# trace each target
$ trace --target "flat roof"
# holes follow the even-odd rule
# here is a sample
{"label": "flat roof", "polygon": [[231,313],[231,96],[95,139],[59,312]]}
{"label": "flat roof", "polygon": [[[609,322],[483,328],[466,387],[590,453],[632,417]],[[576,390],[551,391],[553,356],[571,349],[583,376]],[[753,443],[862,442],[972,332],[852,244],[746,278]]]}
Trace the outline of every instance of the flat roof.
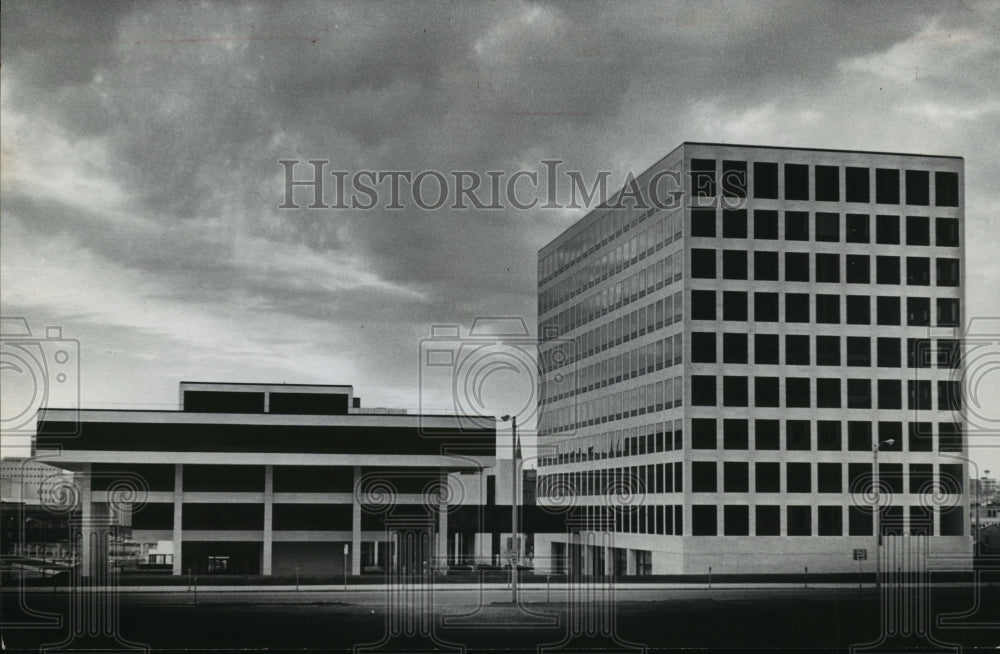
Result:
{"label": "flat roof", "polygon": [[780,146],[707,142],[685,141],[680,145],[695,145],[702,146],[748,148],[799,151],[866,154],[896,156],[907,156],[931,158],[942,158],[964,160],[964,157],[953,155],[938,155],[922,153],[912,153],[847,149],[825,148]]}

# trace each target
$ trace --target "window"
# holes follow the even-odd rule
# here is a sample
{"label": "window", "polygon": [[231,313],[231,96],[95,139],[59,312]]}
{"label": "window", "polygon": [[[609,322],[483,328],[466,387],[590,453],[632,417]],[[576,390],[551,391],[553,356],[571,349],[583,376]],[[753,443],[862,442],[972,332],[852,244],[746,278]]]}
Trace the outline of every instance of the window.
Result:
{"label": "window", "polygon": [[961,351],[961,341],[950,339],[937,339],[937,367],[955,369],[960,367]]}
{"label": "window", "polygon": [[817,408],[841,408],[841,386],[839,378],[817,378]]}
{"label": "window", "polygon": [[869,216],[866,214],[846,214],[846,241],[850,243],[870,243],[870,235]]}
{"label": "window", "polygon": [[875,173],[876,189],[876,203],[881,204],[899,204],[900,193],[900,185],[899,170],[893,169],[876,169]]}
{"label": "window", "polygon": [[935,204],[939,206],[958,207],[959,203],[958,174],[953,172],[935,172]]}
{"label": "window", "polygon": [[692,193],[694,197],[706,197],[710,198],[717,197],[716,188],[715,161],[708,159],[691,159],[691,181]]}
{"label": "window", "polygon": [[[880,452],[903,452],[902,431],[902,425],[900,422],[886,421],[879,421],[878,426],[878,440],[881,444],[880,448]],[[886,442],[891,440],[892,443]]]}
{"label": "window", "polygon": [[810,365],[810,357],[809,353],[810,345],[808,335],[785,335],[785,359],[786,365]]}
{"label": "window", "polygon": [[723,291],[723,319],[727,321],[747,321],[747,293],[738,291]]}
{"label": "window", "polygon": [[840,260],[838,254],[817,253],[815,256],[816,270],[816,281],[828,283],[840,283]]}
{"label": "window", "polygon": [[779,377],[755,377],[755,407],[780,407]]}
{"label": "window", "polygon": [[961,425],[957,423],[938,423],[938,432],[939,438],[938,443],[940,452],[963,452],[963,441],[961,429]]}
{"label": "window", "polygon": [[871,350],[870,339],[867,337],[855,337],[849,336],[847,339],[847,365],[857,367],[867,367],[871,366]]}
{"label": "window", "polygon": [[716,296],[715,291],[707,290],[692,290],[691,295],[691,309],[692,319],[699,320],[716,320]]}
{"label": "window", "polygon": [[724,197],[737,198],[743,198],[747,197],[747,163],[744,161],[736,161],[724,160],[722,168],[722,189]]}
{"label": "window", "polygon": [[963,481],[965,477],[963,473],[963,466],[960,464],[941,464],[939,468],[939,480],[940,486],[945,493],[954,494],[962,494],[964,491],[964,485]]}
{"label": "window", "polygon": [[902,409],[901,387],[900,380],[879,379],[877,382],[878,396],[878,409]]}
{"label": "window", "polygon": [[737,210],[724,210],[722,216],[723,238],[738,238],[743,239],[747,238],[747,214],[745,209]]}
{"label": "window", "polygon": [[931,452],[933,449],[933,431],[932,423],[926,422],[910,422],[908,429],[908,450],[912,452]]}
{"label": "window", "polygon": [[775,334],[755,334],[755,364],[776,365],[779,363],[779,337]]}
{"label": "window", "polygon": [[926,297],[907,297],[907,325],[912,326],[930,326],[930,299]]}
{"label": "window", "polygon": [[832,336],[818,335],[816,338],[816,364],[822,366],[840,366],[840,340],[838,336]]}
{"label": "window", "polygon": [[840,295],[818,294],[816,297],[816,322],[826,324],[838,324],[840,321]]}
{"label": "window", "polygon": [[716,363],[716,338],[714,333],[698,332],[692,332],[691,337],[691,342],[692,362],[697,363]]}
{"label": "window", "polygon": [[788,420],[786,423],[786,450],[806,451],[811,449],[811,434],[810,421],[806,420]]}
{"label": "window", "polygon": [[693,406],[716,406],[717,402],[715,377],[704,375],[691,375],[691,401]]}
{"label": "window", "polygon": [[802,293],[787,293],[785,296],[785,322],[798,322],[802,323],[809,322],[809,295]]}
{"label": "window", "polygon": [[757,419],[755,422],[755,448],[758,450],[776,450],[780,449],[780,428],[778,420],[770,419]]}
{"label": "window", "polygon": [[748,378],[740,376],[723,376],[723,405],[727,407],[748,407]]}
{"label": "window", "polygon": [[723,260],[723,279],[747,279],[747,252],[740,250],[724,250],[722,254]]}
{"label": "window", "polygon": [[937,286],[959,286],[960,281],[959,264],[959,260],[952,258],[936,258]]}
{"label": "window", "polygon": [[879,463],[878,467],[879,479],[879,483],[888,487],[888,492],[892,494],[901,494],[904,492],[903,475],[903,468],[902,464],[894,463]]}
{"label": "window", "polygon": [[692,492],[717,492],[716,462],[708,462],[696,461],[691,463],[692,487]]}
{"label": "window", "polygon": [[959,227],[958,220],[954,218],[942,218],[940,217],[936,219],[936,237],[935,242],[937,246],[948,246],[950,247],[959,246]]}
{"label": "window", "polygon": [[819,463],[817,466],[817,491],[821,493],[840,493],[842,488],[841,477],[841,463]]}
{"label": "window", "polygon": [[714,505],[692,505],[692,535],[697,536],[713,536],[717,535],[717,507]]}
{"label": "window", "polygon": [[859,493],[870,492],[873,488],[873,468],[871,463],[848,463],[848,492],[853,493]]}
{"label": "window", "polygon": [[817,449],[824,451],[839,451],[842,449],[841,440],[841,425],[840,421],[823,420],[817,421]]}
{"label": "window", "polygon": [[743,333],[723,333],[723,362],[728,363],[747,363],[748,359],[747,354],[748,350],[747,343],[747,334]]}
{"label": "window", "polygon": [[872,436],[871,423],[866,421],[848,421],[848,451],[872,451],[873,445]]}
{"label": "window", "polygon": [[847,379],[847,394],[848,408],[871,409],[871,381],[867,379]]}
{"label": "window", "polygon": [[866,296],[849,295],[846,299],[847,321],[848,324],[870,324],[871,320],[871,304],[870,297]]}
{"label": "window", "polygon": [[876,301],[877,325],[900,325],[900,298],[891,296],[877,296]]}
{"label": "window", "polygon": [[716,237],[716,213],[715,209],[701,208],[693,208],[691,211],[691,235],[694,237]]}
{"label": "window", "polygon": [[754,210],[754,238],[773,240],[778,239],[778,212],[773,210]]}
{"label": "window", "polygon": [[839,242],[839,214],[833,213],[817,212],[815,215],[815,235],[816,241],[829,242]]}
{"label": "window", "polygon": [[911,368],[931,368],[933,361],[932,341],[928,339],[909,338],[907,341],[907,366]]}
{"label": "window", "polygon": [[798,211],[785,211],[785,240],[790,240],[809,241],[809,219],[808,212]]}
{"label": "window", "polygon": [[841,536],[843,532],[842,517],[843,512],[841,506],[819,506],[817,510],[818,512],[818,536]]}
{"label": "window", "polygon": [[855,283],[868,284],[870,281],[870,257],[866,255],[847,254],[846,257],[846,279],[847,283]]}
{"label": "window", "polygon": [[874,532],[873,526],[874,514],[870,507],[848,506],[848,533],[852,536],[872,536]]}
{"label": "window", "polygon": [[785,199],[790,200],[809,200],[809,181],[808,177],[809,169],[808,165],[802,164],[785,164]]}
{"label": "window", "polygon": [[[931,382],[928,380],[907,380],[908,404],[908,408],[912,410],[930,410],[932,407],[931,394]],[[938,407],[943,409],[946,407]]]}
{"label": "window", "polygon": [[691,251],[691,274],[693,278],[700,278],[715,279],[716,273],[715,250],[707,249],[693,248]]}
{"label": "window", "polygon": [[716,420],[709,418],[694,418],[692,421],[692,449],[716,449]]}
{"label": "window", "polygon": [[927,257],[906,257],[907,279],[907,284],[911,285],[930,286],[930,259]]}
{"label": "window", "polygon": [[781,492],[780,485],[780,464],[777,462],[757,462],[755,465],[755,492],[759,493],[768,492],[772,492],[776,493]]}
{"label": "window", "polygon": [[754,251],[754,279],[761,280],[777,281],[779,279],[778,272],[778,253],[767,251]]}
{"label": "window", "polygon": [[901,367],[901,339],[890,337],[877,337],[877,363],[878,367],[884,367],[897,368]]}
{"label": "window", "polygon": [[785,252],[785,277],[786,281],[798,281],[809,282],[809,257],[808,253],[791,252]]}
{"label": "window", "polygon": [[936,300],[937,312],[937,326],[959,326],[960,322],[959,299],[940,298]]}
{"label": "window", "polygon": [[910,506],[909,511],[910,515],[909,530],[909,535],[914,535],[933,536],[933,515],[931,507],[921,506]]}
{"label": "window", "polygon": [[876,244],[900,244],[900,233],[899,216],[891,215],[878,215],[876,218]]}
{"label": "window", "polygon": [[815,168],[815,177],[816,201],[824,201],[839,202],[840,198],[839,189],[839,168],[835,166],[816,165]]}
{"label": "window", "polygon": [[803,506],[787,506],[787,532],[788,536],[812,536],[811,517],[811,506],[805,505]]}
{"label": "window", "polygon": [[906,221],[906,244],[913,246],[925,246],[930,244],[929,223],[929,218],[922,216],[907,216]]}
{"label": "window", "polygon": [[723,423],[724,449],[729,450],[748,450],[749,428],[749,422],[745,419],[725,419]]}
{"label": "window", "polygon": [[754,174],[754,197],[765,199],[778,199],[778,166],[776,163],[760,162],[755,162],[753,166]]}
{"label": "window", "polygon": [[759,505],[755,507],[756,521],[756,536],[780,536],[780,507],[772,505]]}
{"label": "window", "polygon": [[724,492],[749,492],[749,467],[747,462],[725,462],[723,466]]}
{"label": "window", "polygon": [[909,493],[924,493],[931,492],[931,486],[933,483],[933,468],[932,464],[909,464]]}
{"label": "window", "polygon": [[869,169],[857,167],[847,167],[845,170],[845,193],[847,202],[851,202],[866,203],[870,202],[870,192]]}
{"label": "window", "polygon": [[900,261],[898,257],[892,256],[880,256],[876,256],[876,280],[878,284],[900,284]]}
{"label": "window", "polygon": [[769,292],[754,292],[754,320],[757,322],[779,322],[778,298],[778,294]]}
{"label": "window", "polygon": [[723,514],[724,516],[724,534],[728,536],[745,536],[749,535],[749,506],[745,505],[725,505]]}
{"label": "window", "polygon": [[906,204],[910,205],[925,206],[929,206],[929,171],[907,170],[905,174],[906,200]]}

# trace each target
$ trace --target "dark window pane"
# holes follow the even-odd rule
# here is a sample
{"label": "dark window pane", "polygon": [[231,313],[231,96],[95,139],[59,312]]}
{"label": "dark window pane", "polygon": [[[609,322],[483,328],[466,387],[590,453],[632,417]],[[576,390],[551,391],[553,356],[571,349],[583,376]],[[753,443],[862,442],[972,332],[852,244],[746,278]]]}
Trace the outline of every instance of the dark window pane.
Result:
{"label": "dark window pane", "polygon": [[810,365],[810,356],[809,352],[810,344],[808,335],[785,335],[785,342],[786,355],[785,359],[786,365]]}
{"label": "dark window pane", "polygon": [[702,462],[696,461],[691,463],[691,483],[693,492],[716,492],[717,488],[716,467],[716,462]]}
{"label": "dark window pane", "polygon": [[841,536],[843,533],[843,527],[842,523],[843,511],[842,507],[838,506],[818,506],[818,536]]}
{"label": "dark window pane", "polygon": [[787,532],[788,536],[812,536],[811,514],[812,506],[804,505],[806,506],[787,506]]}
{"label": "dark window pane", "polygon": [[911,205],[925,206],[929,205],[929,171],[907,170],[905,174],[906,198],[906,204]]}
{"label": "dark window pane", "polygon": [[922,297],[909,297],[907,300],[907,325],[912,326],[930,326],[930,298]]}
{"label": "dark window pane", "polygon": [[745,536],[749,535],[749,506],[745,505],[724,505],[724,534],[730,536]]}
{"label": "dark window pane", "polygon": [[851,202],[868,203],[870,200],[870,190],[869,169],[857,167],[847,167],[845,173],[846,201]]}
{"label": "dark window pane", "polygon": [[824,451],[840,451],[842,448],[841,423],[839,421],[823,420],[817,421],[817,449]]}
{"label": "dark window pane", "polygon": [[716,320],[716,298],[715,291],[705,290],[693,290],[691,293],[691,315],[692,319],[699,320]]}
{"label": "dark window pane", "polygon": [[691,159],[691,183],[692,195],[695,197],[703,197],[712,198],[717,196],[716,186],[715,161],[708,159]]}
{"label": "dark window pane", "polygon": [[840,379],[836,378],[819,378],[816,380],[817,386],[817,408],[841,408],[841,388]]}
{"label": "dark window pane", "polygon": [[907,285],[915,285],[926,286],[930,285],[930,257],[906,257]]}
{"label": "dark window pane", "polygon": [[876,202],[879,204],[899,204],[900,192],[900,181],[899,170],[895,169],[876,169]]}
{"label": "dark window pane", "polygon": [[811,492],[811,463],[799,463],[793,462],[786,464],[786,492],[793,493],[798,492],[807,493]]}
{"label": "dark window pane", "polygon": [[808,212],[800,211],[785,211],[785,240],[796,240],[809,241],[809,216]]}
{"label": "dark window pane", "polygon": [[870,231],[869,216],[866,214],[846,214],[846,241],[852,243],[870,243]]}
{"label": "dark window pane", "polygon": [[723,333],[723,363],[748,363],[748,354],[747,334],[743,333]]}
{"label": "dark window pane", "polygon": [[724,197],[737,198],[743,198],[747,197],[747,162],[743,161],[736,161],[724,160],[722,168],[722,191]]}
{"label": "dark window pane", "polygon": [[840,295],[818,294],[816,297],[816,322],[826,324],[838,324],[840,321]]}
{"label": "dark window pane", "polygon": [[755,510],[756,518],[756,536],[780,536],[780,507],[772,505],[757,505]]}
{"label": "dark window pane", "polygon": [[755,448],[758,450],[776,450],[780,449],[780,424],[778,420],[770,419],[757,419],[755,422]]}
{"label": "dark window pane", "polygon": [[876,298],[877,320],[877,325],[900,325],[900,298],[889,296],[879,296]]}
{"label": "dark window pane", "polygon": [[722,254],[723,264],[723,279],[747,279],[747,252],[744,250],[724,250]]}
{"label": "dark window pane", "polygon": [[760,407],[780,407],[779,377],[755,377],[755,406]]}
{"label": "dark window pane", "polygon": [[706,278],[711,279],[716,277],[716,259],[715,250],[711,249],[705,249],[693,248],[691,251],[691,275],[695,278]]}
{"label": "dark window pane", "polygon": [[815,237],[817,241],[830,242],[835,242],[839,241],[839,214],[835,213],[816,212],[815,217]]}
{"label": "dark window pane", "polygon": [[810,321],[809,300],[809,295],[802,293],[787,293],[785,296],[785,322],[799,322],[806,323]]}
{"label": "dark window pane", "polygon": [[723,404],[727,407],[744,407],[748,406],[748,378],[740,376],[723,376]]}
{"label": "dark window pane", "polygon": [[808,253],[791,252],[785,252],[785,281],[797,281],[808,282],[810,277],[809,257]]}
{"label": "dark window pane", "polygon": [[691,235],[694,237],[716,237],[716,213],[715,209],[705,208],[695,208],[691,210]]}
{"label": "dark window pane", "polygon": [[717,509],[716,505],[692,505],[692,535],[697,536],[713,536],[717,535]]}
{"label": "dark window pane", "polygon": [[734,291],[723,291],[723,319],[727,321],[746,321],[747,317],[748,301],[746,292]]}
{"label": "dark window pane", "polygon": [[958,299],[944,298],[940,298],[936,300],[937,312],[937,319],[936,324],[939,326],[960,326],[961,322],[960,315],[960,302]]}
{"label": "dark window pane", "polygon": [[900,231],[899,216],[891,215],[878,215],[876,218],[876,244],[900,244]]}
{"label": "dark window pane", "polygon": [[771,210],[754,210],[754,239],[778,239],[778,215],[777,211]]}
{"label": "dark window pane", "polygon": [[959,246],[959,227],[958,220],[954,218],[942,218],[936,218],[936,235],[935,242],[937,246]]}
{"label": "dark window pane", "polygon": [[778,272],[778,253],[767,251],[754,251],[754,278],[757,280],[777,281],[779,279]]}
{"label": "dark window pane", "polygon": [[868,367],[871,365],[871,343],[869,337],[847,337],[847,366]]}
{"label": "dark window pane", "polygon": [[866,284],[870,283],[870,257],[866,255],[847,254],[846,257],[846,279],[847,283],[859,283]]}
{"label": "dark window pane", "polygon": [[935,205],[940,206],[956,207],[959,206],[959,193],[958,174],[951,172],[935,172]]}
{"label": "dark window pane", "polygon": [[754,162],[754,197],[766,199],[778,199],[778,164],[765,162]]}
{"label": "dark window pane", "polygon": [[816,282],[840,283],[840,258],[838,254],[820,253],[815,254],[816,272]]}
{"label": "dark window pane", "polygon": [[848,421],[848,449],[851,451],[872,451],[873,445],[871,423],[866,421]]}
{"label": "dark window pane", "polygon": [[879,284],[900,284],[900,262],[899,257],[893,256],[882,256],[880,255],[876,257],[876,282]]}
{"label": "dark window pane", "polygon": [[754,292],[754,320],[757,322],[778,322],[779,318],[779,312],[778,293],[766,292]]}
{"label": "dark window pane", "polygon": [[817,335],[816,338],[816,364],[822,366],[839,366],[841,358],[840,355],[840,338],[836,336]]}
{"label": "dark window pane", "polygon": [[809,166],[804,164],[785,164],[785,199],[792,200],[809,200]]}
{"label": "dark window pane", "polygon": [[743,209],[737,210],[724,210],[722,215],[723,231],[723,237],[728,238],[747,238],[747,212]]}
{"label": "dark window pane", "polygon": [[870,324],[871,320],[870,311],[871,304],[870,297],[866,296],[860,296],[850,295],[846,297],[847,321],[848,324]]}
{"label": "dark window pane", "polygon": [[694,418],[691,425],[692,439],[692,449],[716,449],[716,438],[717,424],[715,419],[705,418]]}
{"label": "dark window pane", "polygon": [[708,332],[692,332],[691,337],[691,347],[692,361],[696,363],[716,363],[716,334]]}
{"label": "dark window pane", "polygon": [[920,216],[907,216],[906,221],[906,244],[914,246],[923,246],[930,245],[930,223],[928,217]]}
{"label": "dark window pane", "polygon": [[693,406],[716,406],[717,402],[716,395],[716,385],[714,376],[698,375],[691,375],[691,401]]}
{"label": "dark window pane", "polygon": [[755,334],[755,364],[777,365],[779,362],[779,336],[775,334]]}
{"label": "dark window pane", "polygon": [[871,381],[867,379],[847,379],[847,390],[848,408],[853,408],[866,409],[871,408]]}
{"label": "dark window pane", "polygon": [[960,267],[959,260],[952,258],[936,258],[937,286],[959,286],[960,282]]}
{"label": "dark window pane", "polygon": [[826,201],[839,202],[840,198],[839,189],[839,168],[836,166],[829,166],[817,165],[815,168],[815,177],[816,201]]}
{"label": "dark window pane", "polygon": [[745,419],[725,419],[723,423],[723,427],[724,449],[731,450],[747,450],[749,446],[749,421]]}
{"label": "dark window pane", "polygon": [[821,493],[840,493],[842,490],[842,478],[841,480],[842,468],[840,463],[819,463],[817,466],[817,491]]}
{"label": "dark window pane", "polygon": [[749,467],[747,462],[724,462],[723,468],[724,492],[748,492],[749,488]]}

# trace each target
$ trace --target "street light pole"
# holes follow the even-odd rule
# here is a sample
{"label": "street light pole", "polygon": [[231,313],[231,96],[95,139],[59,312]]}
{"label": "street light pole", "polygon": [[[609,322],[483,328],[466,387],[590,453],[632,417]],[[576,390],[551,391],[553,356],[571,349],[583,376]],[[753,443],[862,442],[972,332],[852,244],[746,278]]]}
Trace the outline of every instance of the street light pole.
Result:
{"label": "street light pole", "polygon": [[512,603],[516,604],[518,594],[517,590],[518,576],[517,566],[519,559],[518,524],[518,498],[517,494],[518,484],[518,450],[516,416],[510,415],[505,415],[500,419],[506,422],[510,419],[512,431],[512,496],[511,500],[512,512],[512,543],[511,552],[512,556],[511,569],[511,581]]}
{"label": "street light pole", "polygon": [[876,587],[881,589],[881,550],[882,540],[881,517],[881,502],[880,481],[878,460],[878,456],[881,446],[885,444],[892,445],[896,441],[893,439],[887,439],[876,444],[874,448],[874,473],[875,507],[876,563]]}

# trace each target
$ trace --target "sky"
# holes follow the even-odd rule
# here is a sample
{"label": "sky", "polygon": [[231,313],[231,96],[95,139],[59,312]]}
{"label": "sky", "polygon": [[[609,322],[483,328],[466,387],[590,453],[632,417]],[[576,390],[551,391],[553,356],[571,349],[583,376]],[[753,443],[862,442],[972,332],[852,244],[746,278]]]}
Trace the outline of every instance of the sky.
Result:
{"label": "sky", "polygon": [[[1000,316],[1000,185],[996,142],[1000,122],[1000,4],[987,2],[877,3],[843,2],[608,2],[356,3],[336,2],[68,3],[8,1],[3,4],[0,46],[0,302],[4,317],[24,318],[41,349],[67,346],[79,363],[62,384],[49,383],[49,405],[78,400],[86,407],[176,409],[180,380],[353,384],[364,405],[443,411],[455,407],[447,371],[423,369],[421,351],[435,324],[468,327],[477,316],[518,316],[535,332],[538,249],[586,213],[584,209],[424,210],[410,202],[402,209],[307,209],[307,189],[298,189],[301,209],[284,209],[284,160],[301,161],[295,177],[308,178],[307,159],[328,160],[329,169],[348,171],[540,171],[542,160],[559,160],[588,179],[605,170],[613,181],[640,172],[686,140],[964,156],[966,169],[967,316]],[[1000,473],[1000,441],[983,432],[973,441],[972,458]],[[1000,404],[1000,366],[993,366],[978,393],[986,414]],[[13,389],[1,397],[8,417],[23,400]],[[13,454],[21,442],[7,435],[2,453]],[[492,388],[498,402],[524,403]]]}

